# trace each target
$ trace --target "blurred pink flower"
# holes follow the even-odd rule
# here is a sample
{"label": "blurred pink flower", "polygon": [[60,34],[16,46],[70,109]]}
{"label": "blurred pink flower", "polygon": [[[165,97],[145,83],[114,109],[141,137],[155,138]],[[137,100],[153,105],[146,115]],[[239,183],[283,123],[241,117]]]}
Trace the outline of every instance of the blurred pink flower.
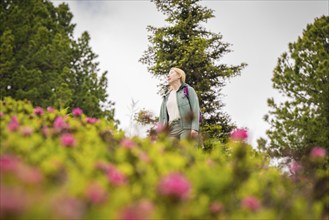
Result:
{"label": "blurred pink flower", "polygon": [[125,208],[120,211],[119,215],[119,219],[122,220],[142,220],[151,219],[152,211],[154,210],[154,206],[151,202],[146,200],[143,200],[137,203],[133,204],[132,204]]}
{"label": "blurred pink flower", "polygon": [[120,141],[120,145],[124,147],[125,148],[130,149],[136,146],[135,142],[132,140],[128,138],[125,138]]}
{"label": "blurred pink flower", "polygon": [[44,125],[41,130],[42,133],[44,137],[49,137],[50,136],[50,132],[49,128],[45,125]]}
{"label": "blurred pink flower", "polygon": [[63,198],[56,199],[53,203],[53,210],[54,214],[56,217],[56,219],[82,219],[83,215],[84,209],[85,208],[82,202],[74,198],[68,197],[61,197]]}
{"label": "blurred pink flower", "polygon": [[248,134],[247,130],[242,128],[243,129],[236,129],[231,133],[230,137],[232,140],[239,141],[243,141],[247,139],[248,138]]}
{"label": "blurred pink flower", "polygon": [[60,116],[59,116],[54,120],[54,124],[53,125],[55,129],[59,129],[59,130],[63,129],[67,129],[69,127],[62,117]]}
{"label": "blurred pink flower", "polygon": [[155,132],[153,132],[149,134],[149,137],[152,143],[155,143],[156,139],[157,141],[157,136]]}
{"label": "blurred pink flower", "polygon": [[324,158],[326,155],[326,149],[319,147],[316,147],[312,148],[312,149],[310,154],[312,158]]}
{"label": "blurred pink flower", "polygon": [[86,120],[87,123],[92,124],[96,123],[98,120],[97,118],[87,117]]}
{"label": "blurred pink flower", "polygon": [[161,133],[166,131],[167,126],[162,123],[158,123],[156,126],[156,133]]}
{"label": "blurred pink flower", "polygon": [[79,116],[83,114],[83,113],[82,109],[78,108],[74,108],[72,111],[73,116]]}
{"label": "blurred pink flower", "polygon": [[50,106],[49,106],[47,108],[47,112],[52,113],[56,110],[52,107]]}
{"label": "blurred pink flower", "polygon": [[97,169],[99,169],[105,172],[109,172],[108,171],[110,167],[111,166],[107,163],[103,161],[97,161],[95,165]]}
{"label": "blurred pink flower", "polygon": [[31,184],[39,184],[42,180],[43,178],[41,173],[38,169],[28,166],[24,164],[21,164],[21,165],[17,171],[17,177],[23,181],[23,182]]}
{"label": "blurred pink flower", "polygon": [[207,159],[206,162],[206,164],[210,167],[214,165],[214,161],[211,159]]}
{"label": "blurred pink flower", "polygon": [[178,173],[172,173],[162,178],[158,186],[159,193],[164,196],[169,197],[176,200],[184,200],[184,199],[188,198],[191,189],[191,185],[189,181],[186,178],[186,177]]}
{"label": "blurred pink flower", "polygon": [[73,135],[69,133],[65,133],[61,135],[60,140],[61,144],[67,147],[72,147],[76,145],[76,141]]}
{"label": "blurred pink flower", "polygon": [[111,183],[116,186],[120,186],[126,184],[127,179],[126,178],[124,174],[115,167],[112,165],[111,164],[108,168],[107,173],[108,178]]}
{"label": "blurred pink flower", "polygon": [[4,113],[2,112],[0,112],[0,118],[4,116]]}
{"label": "blurred pink flower", "polygon": [[34,108],[34,114],[40,116],[44,114],[44,112],[43,108],[42,108],[38,106],[39,107]]}
{"label": "blurred pink flower", "polygon": [[212,202],[209,207],[209,209],[210,213],[214,215],[219,213],[223,211],[223,207],[224,208],[222,203],[215,201],[216,202]]}
{"label": "blurred pink flower", "polygon": [[21,213],[22,212],[26,209],[27,205],[27,199],[24,193],[17,189],[4,187],[5,186],[0,186],[0,216],[4,217],[4,216],[8,215],[9,216],[15,214]]}
{"label": "blurred pink flower", "polygon": [[296,174],[300,171],[302,167],[298,162],[294,161],[290,163],[288,167],[290,172],[293,174]]}
{"label": "blurred pink flower", "polygon": [[13,155],[9,155],[9,154],[7,155],[1,155],[0,158],[0,171],[9,172],[16,171],[20,163],[19,159],[15,156]]}
{"label": "blurred pink flower", "polygon": [[259,200],[255,197],[251,196],[247,196],[249,197],[244,198],[241,203],[242,207],[246,208],[253,211],[257,211],[261,206]]}
{"label": "blurred pink flower", "polygon": [[106,200],[106,193],[105,189],[98,184],[99,183],[93,182],[95,183],[90,184],[86,190],[85,194],[89,201],[90,201],[95,204],[99,204],[102,203]]}
{"label": "blurred pink flower", "polygon": [[147,163],[150,162],[150,159],[147,153],[143,152],[140,152],[138,156],[139,156],[139,159]]}
{"label": "blurred pink flower", "polygon": [[26,136],[31,136],[33,132],[33,128],[28,126],[21,127],[21,133],[22,135],[28,137]]}
{"label": "blurred pink flower", "polygon": [[16,116],[12,116],[11,120],[8,124],[7,127],[11,132],[12,130],[12,132],[17,130],[19,126],[19,124],[18,120]]}

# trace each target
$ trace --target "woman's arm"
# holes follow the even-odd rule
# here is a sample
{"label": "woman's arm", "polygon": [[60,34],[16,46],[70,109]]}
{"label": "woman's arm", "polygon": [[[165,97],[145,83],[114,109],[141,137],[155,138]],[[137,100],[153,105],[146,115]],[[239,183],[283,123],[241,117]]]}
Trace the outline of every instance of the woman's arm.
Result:
{"label": "woman's arm", "polygon": [[164,125],[165,124],[166,124],[168,119],[167,118],[167,113],[165,103],[165,99],[164,97],[161,105],[159,119],[159,123]]}
{"label": "woman's arm", "polygon": [[193,116],[192,125],[192,130],[199,131],[200,124],[199,123],[200,112],[199,101],[197,95],[195,91],[192,87],[189,86],[188,89],[189,90],[188,92],[191,109],[194,117]]}

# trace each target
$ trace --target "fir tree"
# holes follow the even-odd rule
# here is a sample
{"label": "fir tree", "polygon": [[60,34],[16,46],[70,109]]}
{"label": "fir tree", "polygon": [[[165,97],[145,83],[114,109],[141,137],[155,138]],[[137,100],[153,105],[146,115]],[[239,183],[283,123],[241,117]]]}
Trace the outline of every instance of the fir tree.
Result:
{"label": "fir tree", "polygon": [[267,132],[270,142],[270,149],[275,152],[277,156],[288,156],[297,160],[301,159],[303,155],[309,155],[310,149],[316,146],[320,146],[329,150],[329,16],[323,16],[315,19],[314,23],[308,25],[304,31],[302,36],[298,38],[296,42],[289,44],[289,51],[282,54],[274,70],[274,74],[272,79],[274,88],[279,90],[279,92],[285,96],[286,100],[278,105],[272,98],[267,101],[272,110],[265,116],[265,120],[269,122],[271,127]]}
{"label": "fir tree", "polygon": [[[28,99],[36,106],[40,106],[44,107],[51,106],[65,108],[81,107],[89,116],[106,116],[112,119],[114,113],[113,104],[107,100],[106,88],[107,88],[106,72],[99,74],[98,64],[95,60],[97,57],[90,48],[89,43],[90,38],[88,33],[84,33],[77,42],[73,37],[73,32],[76,24],[72,24],[73,16],[67,4],[61,4],[56,8],[50,1],[36,0],[1,0],[0,17],[0,73],[1,77],[0,86],[0,98],[10,96],[16,99]],[[102,108],[102,103],[105,103],[109,109]],[[77,84],[79,80],[84,82]]]}
{"label": "fir tree", "polygon": [[245,65],[230,66],[220,62],[221,58],[226,54],[232,51],[229,48],[230,44],[223,42],[222,35],[207,31],[201,24],[214,17],[212,10],[198,4],[199,0],[181,0],[183,1],[171,0],[165,1],[155,0],[154,2],[158,10],[167,16],[166,21],[170,25],[158,28],[156,27],[148,26],[147,29],[151,34],[148,39],[151,44],[145,52],[140,60],[143,64],[147,64],[149,72],[161,80],[160,88],[160,93],[164,92],[166,87],[165,78],[171,67],[177,67],[181,68],[186,72],[187,76],[186,82],[194,87],[199,98],[201,109],[203,113],[203,128],[209,136],[225,139],[234,126],[230,121],[230,117],[222,110],[223,104],[221,100],[221,91],[224,86],[228,78],[238,75]]}

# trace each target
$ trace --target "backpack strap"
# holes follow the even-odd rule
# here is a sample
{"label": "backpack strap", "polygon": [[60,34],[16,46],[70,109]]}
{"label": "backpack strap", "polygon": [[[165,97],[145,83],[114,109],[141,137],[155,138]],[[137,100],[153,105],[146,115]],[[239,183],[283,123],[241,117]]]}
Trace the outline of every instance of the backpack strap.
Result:
{"label": "backpack strap", "polygon": [[[185,87],[184,85],[183,91],[188,100],[188,101],[190,105],[189,93],[187,84]],[[191,108],[191,105],[190,106]]]}

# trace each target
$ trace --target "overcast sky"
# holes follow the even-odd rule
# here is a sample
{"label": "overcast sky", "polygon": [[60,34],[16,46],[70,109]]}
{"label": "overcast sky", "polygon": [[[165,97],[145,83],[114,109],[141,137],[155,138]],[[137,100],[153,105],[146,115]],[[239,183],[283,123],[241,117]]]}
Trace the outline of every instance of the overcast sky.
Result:
{"label": "overcast sky", "polygon": [[[265,137],[265,131],[269,126],[264,122],[263,117],[269,110],[267,106],[267,99],[271,97],[280,100],[278,92],[273,89],[271,80],[274,68],[280,55],[288,49],[288,43],[296,41],[308,23],[312,23],[316,17],[329,14],[329,0],[315,1],[295,0],[259,1],[228,1],[210,0],[199,3],[213,10],[215,17],[209,20],[204,26],[210,31],[222,34],[224,41],[230,43],[233,51],[224,57],[220,62],[237,65],[244,61],[248,66],[242,71],[241,75],[230,80],[224,90],[224,101],[226,105],[224,109],[231,117],[238,127],[248,127],[250,136],[248,141],[254,145],[260,136]],[[147,67],[138,61],[148,45],[146,26],[150,25],[160,27],[166,25],[164,15],[157,11],[153,2],[140,0],[100,1],[91,0],[87,1],[62,1],[52,0],[56,6],[62,2],[67,2],[74,16],[72,23],[76,23],[75,36],[80,36],[83,31],[88,31],[91,36],[90,44],[94,52],[99,55],[98,61],[102,71],[108,70],[108,92],[110,100],[114,101],[116,110],[115,117],[121,121],[120,128],[129,131],[130,123],[130,115],[131,99],[138,101],[137,106],[138,110],[144,108],[158,115],[162,99],[157,93],[157,86],[159,82],[147,71]]]}

